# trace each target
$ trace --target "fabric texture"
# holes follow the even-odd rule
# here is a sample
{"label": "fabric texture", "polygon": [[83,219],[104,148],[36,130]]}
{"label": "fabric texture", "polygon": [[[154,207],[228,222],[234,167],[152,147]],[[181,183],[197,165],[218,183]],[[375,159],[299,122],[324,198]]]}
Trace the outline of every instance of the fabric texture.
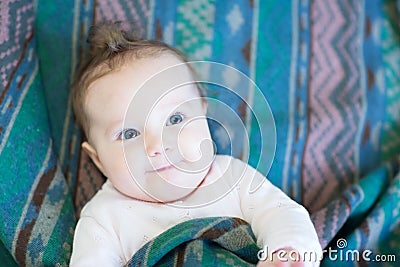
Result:
{"label": "fabric texture", "polygon": [[256,245],[256,240],[249,225],[243,220],[238,218],[222,217],[214,217],[210,218],[203,218],[187,221],[179,224],[163,233],[153,240],[149,242],[137,252],[126,266],[202,266],[206,265],[211,266],[254,266],[258,261],[257,255],[260,248]]}
{"label": "fabric texture", "polygon": [[[68,264],[77,212],[105,180],[91,167],[88,158],[80,156],[81,135],[75,124],[68,95],[70,82],[76,71],[77,62],[85,55],[87,33],[91,24],[106,20],[121,20],[135,24],[140,35],[165,41],[183,51],[190,59],[216,61],[236,68],[254,80],[270,105],[276,124],[277,143],[275,157],[267,178],[311,211],[322,245],[336,250],[340,241],[346,240],[345,250],[372,250],[374,255],[394,255],[400,261],[400,186],[399,179],[400,127],[400,0],[305,0],[283,1],[237,0],[233,1],[213,0],[130,0],[22,1],[4,0],[0,2],[0,165],[1,174],[0,191],[0,240],[0,262],[14,262],[21,266],[59,265],[64,267]],[[256,167],[263,148],[269,137],[259,135],[264,116],[259,117],[261,125],[251,117],[246,101],[257,115],[264,112],[259,98],[255,98],[254,85],[240,85],[244,99],[230,98],[216,88],[211,96],[229,104],[246,125],[250,154],[249,163]],[[222,133],[215,127],[213,133],[219,153],[231,153]],[[238,79],[225,73],[202,70],[206,75],[223,77],[228,85],[237,86]],[[358,262],[333,260],[325,256],[322,266],[354,266]],[[245,147],[243,131],[237,131],[232,142]],[[239,149],[232,151],[237,158],[247,154]],[[359,260],[358,264],[377,265],[382,263]],[[396,266],[396,262],[387,261],[385,266]]]}
{"label": "fabric texture", "polygon": [[[70,267],[103,265],[118,267],[129,261],[133,254],[148,241],[182,221],[193,219],[210,217],[227,216],[241,218],[249,223],[259,246],[268,248],[271,252],[286,247],[291,247],[300,253],[309,252],[319,259],[322,255],[322,250],[315,230],[306,210],[288,197],[280,190],[266,180],[255,192],[250,192],[250,186],[256,175],[263,179],[262,175],[242,162],[227,156],[217,156],[212,167],[212,172],[204,182],[206,184],[218,177],[223,177],[210,185],[205,185],[195,191],[187,198],[167,204],[143,202],[128,197],[118,192],[108,180],[86,206],[82,211],[81,216],[76,227]],[[316,266],[316,260],[304,266]]]}

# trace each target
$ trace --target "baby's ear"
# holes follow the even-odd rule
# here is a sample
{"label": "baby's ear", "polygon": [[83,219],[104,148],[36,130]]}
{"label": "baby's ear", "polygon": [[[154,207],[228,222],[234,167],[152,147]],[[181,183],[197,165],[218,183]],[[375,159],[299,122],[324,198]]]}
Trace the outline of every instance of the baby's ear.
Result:
{"label": "baby's ear", "polygon": [[99,170],[107,177],[103,166],[98,156],[97,152],[94,147],[90,145],[86,140],[85,142],[83,142],[81,146],[83,150],[87,153]]}

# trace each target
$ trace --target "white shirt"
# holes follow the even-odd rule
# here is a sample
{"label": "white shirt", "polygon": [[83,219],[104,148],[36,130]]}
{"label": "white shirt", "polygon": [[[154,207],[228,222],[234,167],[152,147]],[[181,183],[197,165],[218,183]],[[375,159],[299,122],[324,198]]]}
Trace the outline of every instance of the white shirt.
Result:
{"label": "white shirt", "polygon": [[[108,180],[82,210],[80,218],[76,227],[70,266],[121,266],[127,263],[138,249],[148,241],[175,225],[189,219],[196,218],[222,216],[238,217],[249,223],[260,247],[267,248],[270,254],[278,249],[290,247],[296,249],[300,254],[309,257],[310,253],[315,253],[318,259],[322,257],[322,252],[317,235],[306,209],[292,200],[255,170],[241,161],[227,156],[217,156],[213,164],[213,171],[224,172],[224,177],[213,183],[203,185],[188,197],[181,201],[174,202],[169,204],[145,202],[128,197],[119,193]],[[252,185],[253,178],[257,181],[263,181],[258,189],[254,191]],[[318,266],[320,262],[310,262],[305,266]],[[211,196],[219,195],[219,199],[209,202]],[[208,201],[208,205],[200,205]]]}

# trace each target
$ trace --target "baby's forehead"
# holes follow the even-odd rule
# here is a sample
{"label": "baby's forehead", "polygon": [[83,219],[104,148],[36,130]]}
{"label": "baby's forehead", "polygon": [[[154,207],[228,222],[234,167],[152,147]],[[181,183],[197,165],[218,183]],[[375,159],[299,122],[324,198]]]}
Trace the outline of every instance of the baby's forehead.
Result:
{"label": "baby's forehead", "polygon": [[182,108],[192,104],[196,103],[202,99],[198,91],[197,86],[193,83],[189,83],[180,86],[163,91],[162,90],[158,91],[158,90],[138,92],[132,99],[130,103],[128,109],[132,111],[136,112],[140,111],[146,114],[150,112],[171,112],[172,110]]}
{"label": "baby's forehead", "polygon": [[89,105],[93,106],[97,106],[96,110],[101,110],[107,107],[108,110],[118,107],[123,107],[127,108],[130,106],[151,108],[156,103],[172,102],[189,100],[200,97],[200,92],[193,78],[192,72],[189,66],[175,55],[165,53],[165,54],[154,57],[134,61],[121,67],[121,68],[102,77],[92,83],[87,95]]}
{"label": "baby's forehead", "polygon": [[[153,101],[158,101],[161,99],[180,98],[191,97],[200,93],[197,85],[191,70],[186,63],[176,60],[171,60],[168,58],[158,58],[151,62],[147,62],[144,67],[150,69],[142,69],[140,78],[142,81],[134,91],[135,98],[142,99],[150,99],[154,97]],[[150,63],[159,64],[158,67]]]}

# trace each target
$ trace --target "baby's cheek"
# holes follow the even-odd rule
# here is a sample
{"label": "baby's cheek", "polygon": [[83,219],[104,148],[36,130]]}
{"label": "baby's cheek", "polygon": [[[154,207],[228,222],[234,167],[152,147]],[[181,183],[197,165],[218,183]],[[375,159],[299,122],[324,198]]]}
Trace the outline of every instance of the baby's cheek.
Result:
{"label": "baby's cheek", "polygon": [[182,132],[182,140],[180,143],[180,151],[186,160],[193,162],[196,162],[212,156],[213,152],[213,146],[211,138],[207,135],[201,136],[198,132],[192,131]]}
{"label": "baby's cheek", "polygon": [[199,159],[201,155],[199,152],[199,146],[194,142],[190,142],[190,139],[185,139],[185,141],[179,143],[179,151],[182,157],[187,161],[193,162]]}

